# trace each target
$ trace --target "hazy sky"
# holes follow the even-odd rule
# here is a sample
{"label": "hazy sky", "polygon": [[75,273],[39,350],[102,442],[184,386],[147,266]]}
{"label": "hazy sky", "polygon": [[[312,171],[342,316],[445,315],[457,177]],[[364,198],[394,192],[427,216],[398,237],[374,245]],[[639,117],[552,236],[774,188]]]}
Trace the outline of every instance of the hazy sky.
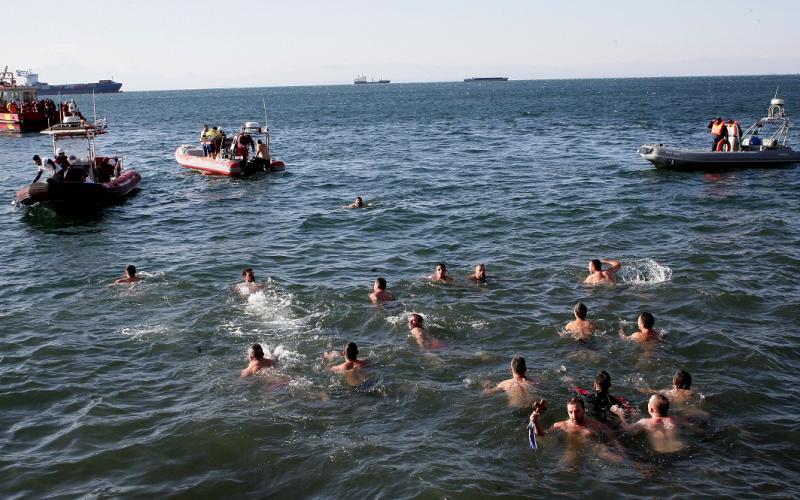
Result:
{"label": "hazy sky", "polygon": [[653,1],[415,0],[388,2],[377,0],[285,1],[195,0],[191,1],[39,0],[32,3],[2,2],[3,36],[0,63],[12,69],[33,69],[48,83],[78,83],[113,77],[124,84],[123,90],[334,84],[348,84],[358,74],[400,82],[450,81],[472,76],[507,76],[513,79],[593,77],[800,73],[800,0]]}

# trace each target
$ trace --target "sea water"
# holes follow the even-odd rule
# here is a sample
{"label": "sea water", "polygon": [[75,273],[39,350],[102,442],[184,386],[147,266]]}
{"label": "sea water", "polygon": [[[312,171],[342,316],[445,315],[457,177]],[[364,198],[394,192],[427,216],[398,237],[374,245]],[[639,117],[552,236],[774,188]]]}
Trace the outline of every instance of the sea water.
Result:
{"label": "sea water", "polygon": [[[14,193],[36,176],[31,156],[52,154],[45,136],[0,137],[0,198],[7,201],[0,222],[4,243],[0,249],[0,490],[5,498],[179,496],[447,498],[579,494],[604,496],[793,496],[798,466],[798,277],[800,273],[800,171],[797,167],[717,173],[657,171],[634,152],[646,141],[710,149],[707,121],[716,115],[749,123],[763,116],[777,86],[790,114],[800,116],[800,80],[795,76],[531,81],[132,92],[96,96],[97,114],[109,118],[109,133],[97,139],[98,153],[124,155],[126,167],[142,173],[141,190],[123,203],[88,213],[64,214],[44,207],[12,208]],[[562,440],[546,437],[531,451],[526,433],[528,410],[508,407],[504,395],[484,396],[481,389],[507,378],[509,361],[516,354],[524,355],[539,394],[550,402],[543,424],[565,419],[571,383],[590,388],[597,371],[610,371],[613,390],[645,412],[646,387],[666,388],[679,367],[691,372],[709,418],[677,458],[653,455],[643,440],[625,438],[626,460],[611,464],[591,448],[569,459]],[[286,162],[287,173],[240,179],[213,177],[180,168],[173,157],[176,146],[196,143],[203,124],[221,126],[230,136],[245,120],[264,122],[262,98],[268,107],[273,156]],[[368,383],[355,389],[327,370],[321,354],[353,340],[370,363]],[[576,301],[583,301],[602,329],[587,347],[559,335]],[[619,341],[620,326],[631,333],[641,310],[652,311],[665,339],[653,349]],[[624,263],[617,286],[581,286],[591,258],[617,258]],[[258,341],[279,363],[274,373],[239,380],[249,346]],[[425,352],[407,337],[407,316],[417,311],[443,347]],[[367,299],[375,277],[384,276],[399,301],[377,308]],[[145,280],[132,286],[108,286],[129,263],[137,266]],[[263,290],[245,294],[236,287],[244,267],[253,267]],[[445,261],[456,282],[437,285],[426,280],[438,261]],[[486,262],[489,279],[485,285],[465,280],[477,262]],[[342,209],[357,195],[364,196],[368,209]],[[90,97],[76,96],[84,114],[91,114]]]}

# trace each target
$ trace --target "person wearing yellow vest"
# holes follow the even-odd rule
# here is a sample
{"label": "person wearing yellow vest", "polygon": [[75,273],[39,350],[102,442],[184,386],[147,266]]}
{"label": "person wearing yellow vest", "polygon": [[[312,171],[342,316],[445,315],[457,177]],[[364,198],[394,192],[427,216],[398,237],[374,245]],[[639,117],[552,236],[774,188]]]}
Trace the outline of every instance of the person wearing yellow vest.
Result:
{"label": "person wearing yellow vest", "polygon": [[738,122],[731,119],[729,119],[726,124],[727,134],[728,141],[730,146],[730,151],[740,151],[740,142],[741,130]]}
{"label": "person wearing yellow vest", "polygon": [[709,128],[713,138],[712,151],[716,151],[718,146],[719,142],[727,137],[727,129],[723,120],[719,117],[717,117],[708,124],[708,128]]}

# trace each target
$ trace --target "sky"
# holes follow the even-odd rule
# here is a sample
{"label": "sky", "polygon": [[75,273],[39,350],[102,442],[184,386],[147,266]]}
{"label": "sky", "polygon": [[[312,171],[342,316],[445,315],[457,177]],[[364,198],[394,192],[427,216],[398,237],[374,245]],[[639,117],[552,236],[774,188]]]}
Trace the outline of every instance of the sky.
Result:
{"label": "sky", "polygon": [[[52,84],[90,82],[109,77],[123,83],[123,91],[148,90],[350,84],[357,75],[391,79],[392,83],[454,81],[473,76],[506,76],[514,80],[525,79],[776,74],[800,74],[800,0],[739,1],[675,0],[660,1],[420,0],[385,1],[377,0],[294,0],[290,1],[192,0],[37,0],[33,5],[15,1],[0,8],[4,21],[0,66],[37,71],[41,80]],[[52,27],[42,24],[43,19],[53,19]]]}

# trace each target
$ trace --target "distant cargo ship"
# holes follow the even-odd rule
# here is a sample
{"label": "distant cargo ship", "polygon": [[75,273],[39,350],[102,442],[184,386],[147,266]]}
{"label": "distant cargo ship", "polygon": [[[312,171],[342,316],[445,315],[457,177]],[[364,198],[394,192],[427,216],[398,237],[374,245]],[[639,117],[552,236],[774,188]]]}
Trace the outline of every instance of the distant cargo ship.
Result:
{"label": "distant cargo ship", "polygon": [[467,82],[482,82],[487,81],[485,82],[502,81],[508,81],[509,77],[475,77],[471,78],[466,78],[462,81]]}
{"label": "distant cargo ship", "polygon": [[354,80],[354,84],[389,84],[390,80],[383,79],[375,80],[374,79],[368,80],[365,75],[360,75],[362,76],[357,76]]}
{"label": "distant cargo ship", "polygon": [[40,95],[71,94],[106,93],[115,93],[120,91],[123,84],[112,80],[100,80],[94,83],[86,83],[55,85],[49,85],[47,82],[38,82],[38,74],[28,71],[17,70],[16,74],[24,83],[24,85],[36,88]]}

